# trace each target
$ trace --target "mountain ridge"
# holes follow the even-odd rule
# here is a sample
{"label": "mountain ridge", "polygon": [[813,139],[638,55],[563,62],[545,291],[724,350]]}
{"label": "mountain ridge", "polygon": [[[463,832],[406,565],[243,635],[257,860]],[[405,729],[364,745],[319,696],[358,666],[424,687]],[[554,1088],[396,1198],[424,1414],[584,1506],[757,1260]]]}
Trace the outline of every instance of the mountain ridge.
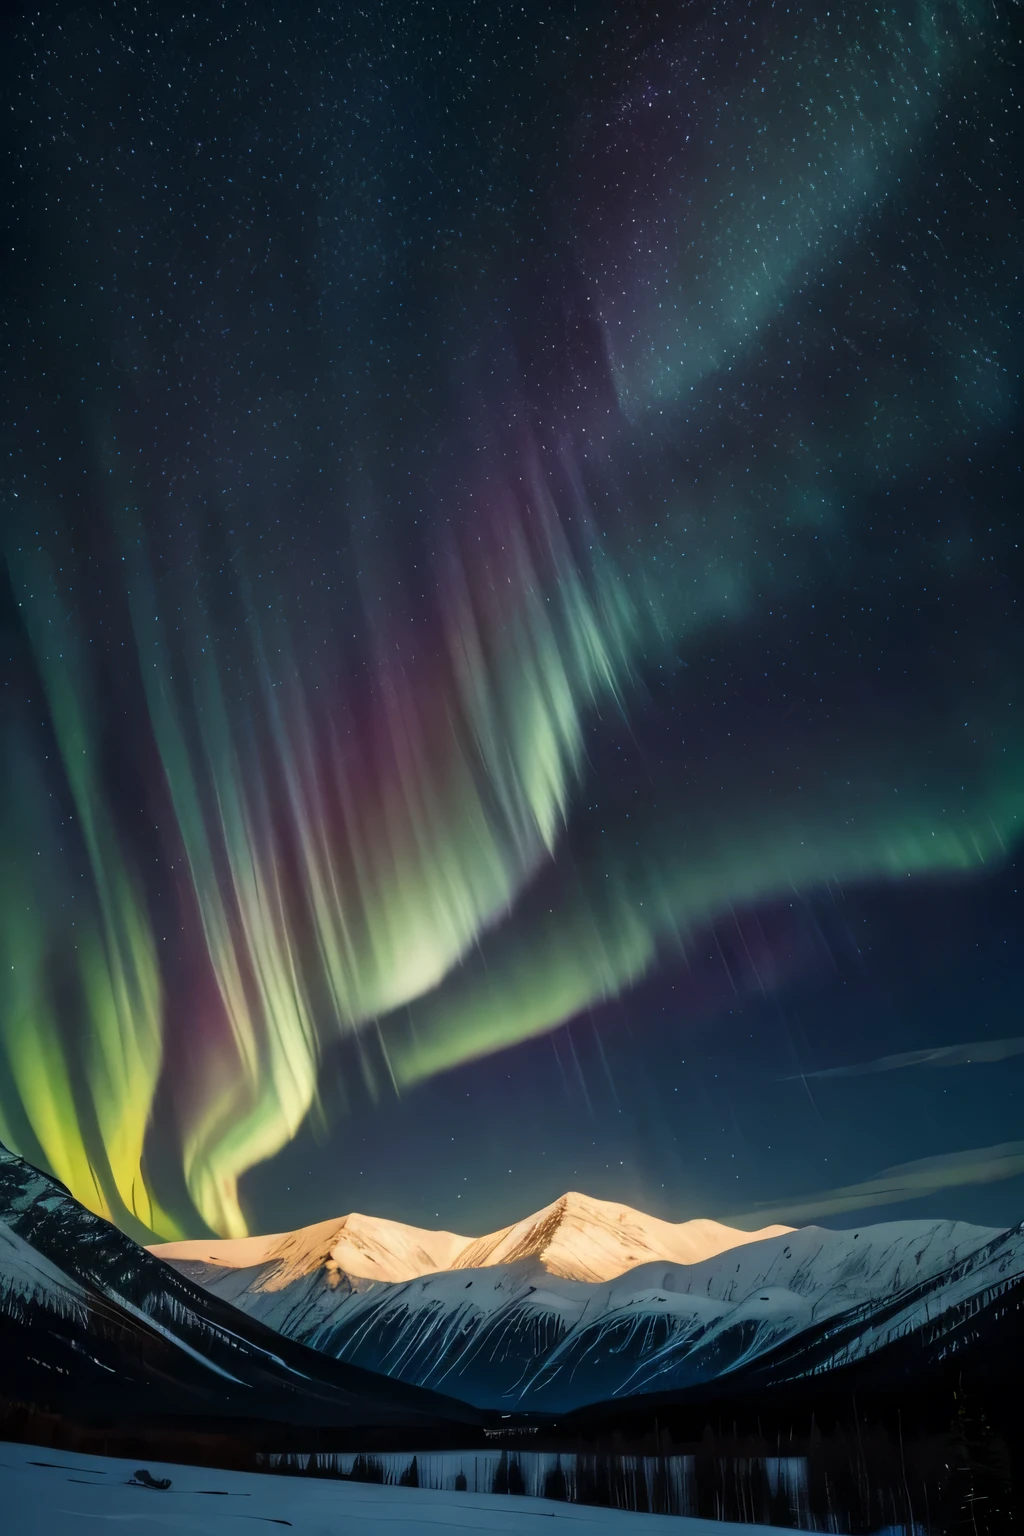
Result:
{"label": "mountain ridge", "polygon": [[263,1283],[267,1289],[279,1289],[322,1268],[329,1277],[400,1282],[439,1272],[494,1267],[532,1260],[542,1272],[563,1279],[595,1282],[610,1280],[638,1265],[657,1260],[691,1264],[744,1244],[783,1234],[793,1229],[776,1225],[748,1233],[703,1217],[673,1224],[621,1204],[570,1191],[523,1219],[475,1239],[443,1230],[424,1229],[356,1212],[289,1232],[241,1239],[200,1239],[150,1245],[149,1251],[165,1261],[191,1263],[236,1270],[266,1268]]}

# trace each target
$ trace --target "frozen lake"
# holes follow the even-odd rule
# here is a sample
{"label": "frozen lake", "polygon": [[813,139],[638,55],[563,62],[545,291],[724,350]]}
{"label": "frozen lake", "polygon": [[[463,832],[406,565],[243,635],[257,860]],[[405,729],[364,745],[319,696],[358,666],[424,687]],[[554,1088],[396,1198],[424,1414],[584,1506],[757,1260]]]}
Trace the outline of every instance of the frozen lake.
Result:
{"label": "frozen lake", "polygon": [[403,1536],[407,1533],[439,1531],[492,1532],[505,1536],[549,1536],[553,1528],[571,1536],[712,1536],[757,1536],[769,1527],[614,1511],[532,1498],[375,1485],[264,1474],[230,1472],[150,1461],[145,1465],[154,1478],[171,1477],[171,1489],[159,1492],[128,1484],[140,1462],[75,1454],[4,1442],[0,1446],[0,1506],[4,1536],[57,1536],[70,1530],[83,1533],[104,1528],[146,1536],[225,1536],[252,1531],[254,1524],[269,1524],[309,1536],[326,1536],[372,1528],[373,1536]]}

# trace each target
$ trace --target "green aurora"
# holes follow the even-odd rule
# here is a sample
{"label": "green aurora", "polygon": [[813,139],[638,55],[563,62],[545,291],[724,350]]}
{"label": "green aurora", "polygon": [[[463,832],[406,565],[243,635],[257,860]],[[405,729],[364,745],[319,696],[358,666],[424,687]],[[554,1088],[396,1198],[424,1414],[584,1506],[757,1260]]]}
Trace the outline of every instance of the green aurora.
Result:
{"label": "green aurora", "polygon": [[[340,1039],[365,1049],[358,1092],[406,1091],[438,1074],[551,1030],[689,954],[721,918],[844,885],[976,877],[1009,858],[1024,829],[1024,673],[1014,602],[1000,576],[1017,547],[1002,506],[1016,495],[1006,435],[1019,403],[1006,355],[1016,234],[993,218],[1011,149],[969,158],[1005,107],[1006,30],[994,8],[903,2],[882,18],[805,20],[795,42],[776,20],[757,54],[715,64],[715,15],[659,48],[624,53],[604,108],[553,122],[565,163],[544,162],[546,224],[519,186],[514,239],[484,238],[473,221],[505,217],[484,184],[472,127],[444,175],[477,200],[430,254],[428,300],[399,258],[430,223],[396,159],[363,180],[336,166],[330,129],[307,148],[291,95],[261,142],[255,109],[193,91],[173,112],[118,50],[118,88],[146,126],[135,165],[67,118],[68,156],[34,141],[37,171],[63,189],[61,208],[27,198],[43,260],[27,277],[24,383],[4,491],[12,686],[3,729],[0,1138],[56,1174],[84,1202],[139,1236],[247,1232],[239,1180],[291,1143],[318,1105],[322,1063]],[[609,757],[666,697],[674,747],[629,781]],[[768,676],[765,635],[789,624],[787,686],[775,706],[747,709]],[[408,200],[407,233],[381,236],[370,181]],[[337,112],[370,164],[381,134],[345,97]],[[961,177],[941,190],[929,158],[959,132]],[[211,171],[201,153],[216,129],[242,146]],[[247,175],[293,182],[308,219]],[[713,698],[708,658],[729,652],[729,683]],[[360,278],[364,257],[403,298]],[[70,97],[87,90],[66,52]]]}

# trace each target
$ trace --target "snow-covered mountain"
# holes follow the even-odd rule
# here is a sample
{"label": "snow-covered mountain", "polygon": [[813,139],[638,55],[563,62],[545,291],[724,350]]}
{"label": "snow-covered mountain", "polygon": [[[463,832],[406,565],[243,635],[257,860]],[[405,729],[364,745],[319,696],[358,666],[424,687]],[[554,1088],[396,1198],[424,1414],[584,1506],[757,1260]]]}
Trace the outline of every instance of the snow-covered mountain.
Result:
{"label": "snow-covered mountain", "polygon": [[232,1270],[262,1271],[251,1288],[277,1292],[299,1279],[313,1274],[352,1279],[404,1281],[441,1271],[500,1266],[532,1259],[543,1273],[571,1280],[604,1282],[652,1259],[690,1264],[740,1245],[792,1230],[774,1225],[749,1234],[708,1219],[672,1224],[622,1205],[571,1192],[524,1220],[480,1238],[422,1229],[356,1213],[283,1234],[232,1240],[197,1240],[155,1245],[150,1251],[182,1268],[188,1263]]}
{"label": "snow-covered mountain", "polygon": [[[593,1403],[645,1394],[700,1394],[711,1388],[754,1390],[889,1357],[894,1346],[911,1338],[923,1362],[956,1348],[968,1324],[984,1313],[1019,1304],[1024,1291],[1024,1234],[935,1221],[885,1223],[847,1231],[774,1229],[748,1235],[711,1222],[674,1225],[572,1194],[518,1225],[460,1247],[452,1234],[427,1234],[362,1217],[250,1243],[267,1247],[215,1243],[163,1245],[155,1251],[219,1296],[280,1331],[329,1355],[494,1409],[560,1413]],[[363,1243],[372,1235],[372,1261],[360,1246],[360,1268],[345,1263],[347,1221]],[[415,1270],[440,1253],[449,1255],[446,1268]],[[370,1264],[386,1264],[389,1276],[377,1280]]]}
{"label": "snow-covered mountain", "polygon": [[64,1187],[0,1146],[0,1397],[75,1416],[164,1417],[321,1424],[415,1433],[460,1432],[477,1417],[461,1404],[329,1358],[275,1332],[175,1271],[74,1200]]}

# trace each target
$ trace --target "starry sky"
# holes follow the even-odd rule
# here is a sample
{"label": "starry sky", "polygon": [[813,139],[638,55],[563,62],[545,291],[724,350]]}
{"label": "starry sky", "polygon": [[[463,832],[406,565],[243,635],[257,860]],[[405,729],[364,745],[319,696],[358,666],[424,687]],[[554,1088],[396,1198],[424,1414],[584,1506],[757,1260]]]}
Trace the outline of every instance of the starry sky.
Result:
{"label": "starry sky", "polygon": [[0,1136],[137,1237],[275,1230],[355,1209],[474,1234],[512,1221],[574,1187],[676,1220],[706,1214],[743,1225],[947,1215],[997,1225],[1024,1218],[1024,931],[1017,873],[1024,823],[1024,621],[1021,605],[1021,8],[1009,0],[895,0],[882,10],[749,0],[321,4],[91,2],[16,7],[1,64],[16,192],[1,292],[8,364],[3,417],[0,792]]}

